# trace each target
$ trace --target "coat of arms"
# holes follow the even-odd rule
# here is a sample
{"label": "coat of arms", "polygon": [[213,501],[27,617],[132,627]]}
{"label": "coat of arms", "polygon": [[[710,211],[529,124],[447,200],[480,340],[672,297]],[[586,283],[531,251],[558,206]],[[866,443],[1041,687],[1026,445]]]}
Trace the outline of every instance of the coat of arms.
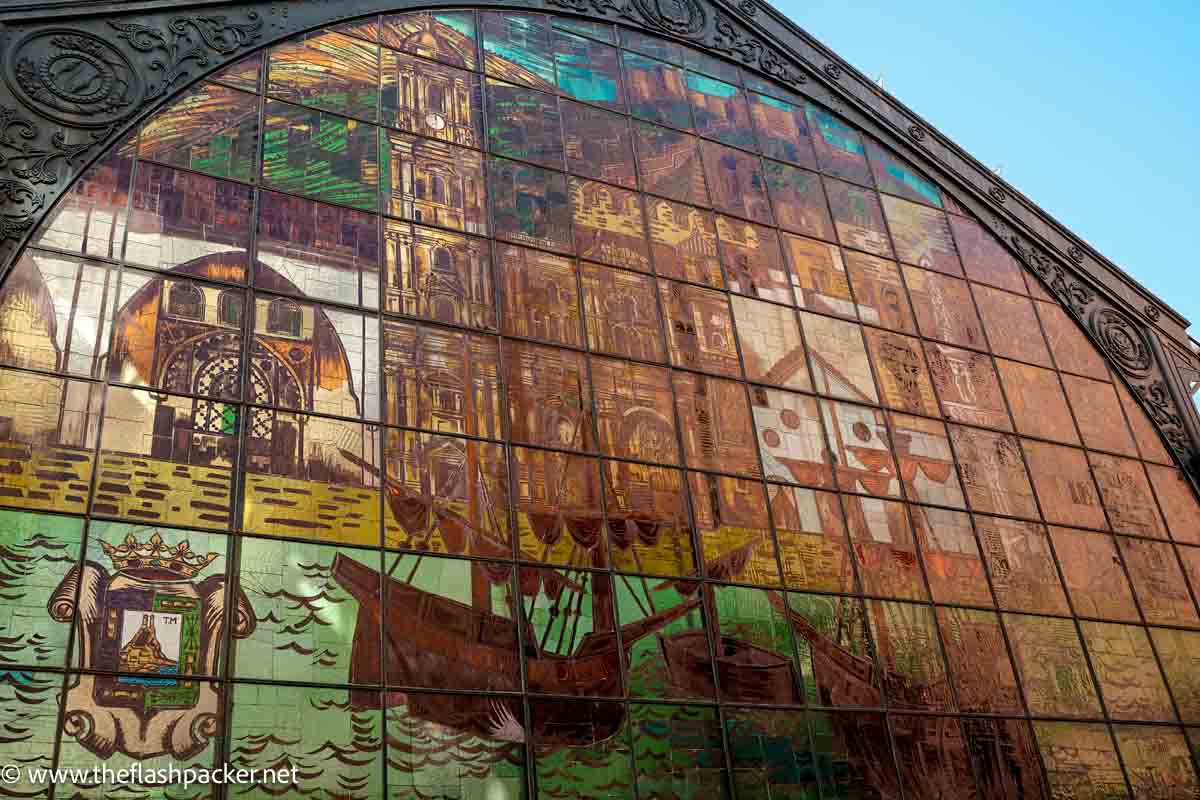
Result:
{"label": "coat of arms", "polygon": [[80,667],[100,673],[79,675],[66,694],[65,730],[95,755],[106,758],[117,751],[140,758],[166,754],[185,760],[204,749],[216,730],[222,701],[219,685],[202,677],[216,677],[222,630],[229,623],[236,638],[250,636],[255,626],[255,614],[240,589],[234,592],[231,618],[226,620],[226,580],[223,574],[200,576],[221,554],[192,552],[186,539],[171,547],[157,531],[144,543],[130,534],[119,544],[100,543],[113,568],[113,575],[92,560],[70,570],[48,602],[50,615],[59,622],[76,621]]}

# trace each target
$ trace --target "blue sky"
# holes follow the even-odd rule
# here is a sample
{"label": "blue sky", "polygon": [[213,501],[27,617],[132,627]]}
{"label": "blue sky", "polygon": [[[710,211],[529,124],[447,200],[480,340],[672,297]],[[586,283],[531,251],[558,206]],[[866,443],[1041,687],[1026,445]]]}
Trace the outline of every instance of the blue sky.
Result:
{"label": "blue sky", "polygon": [[890,0],[776,0],[775,7],[870,77],[884,75],[886,89],[1010,183],[1194,323],[1192,335],[1200,340],[1200,59],[1195,49],[1200,37],[1200,4],[1189,2],[1096,3],[1079,0],[1000,0],[931,0],[901,3]]}

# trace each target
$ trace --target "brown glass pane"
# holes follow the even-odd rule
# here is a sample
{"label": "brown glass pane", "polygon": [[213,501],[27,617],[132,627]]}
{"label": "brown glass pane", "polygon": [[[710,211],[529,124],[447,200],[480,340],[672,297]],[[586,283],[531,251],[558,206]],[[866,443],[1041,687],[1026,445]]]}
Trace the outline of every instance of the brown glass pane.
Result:
{"label": "brown glass pane", "polygon": [[991,578],[994,591],[1000,608],[1051,614],[1070,614],[1069,606],[1055,566],[1049,537],[1044,526],[1033,523],[978,515],[975,519],[979,541]]}
{"label": "brown glass pane", "polygon": [[1186,722],[1200,721],[1200,633],[1174,629],[1150,628],[1149,631],[1162,666],[1167,682],[1182,718]]}
{"label": "brown glass pane", "polygon": [[929,373],[926,367],[924,350],[918,339],[873,328],[864,328],[863,331],[881,392],[883,404],[893,408],[933,416],[941,416]]}
{"label": "brown glass pane", "polygon": [[[791,626],[784,613],[782,592],[743,587],[717,587],[712,590],[717,611],[719,637],[717,641],[718,667],[721,680],[721,698],[725,701],[795,705],[803,704],[802,679],[795,664]],[[756,664],[751,668],[740,666],[748,662]]]}
{"label": "brown glass pane", "polygon": [[1141,463],[1135,460],[1089,452],[1089,460],[1092,466],[1103,503],[1114,531],[1163,539],[1167,538],[1166,528]]}
{"label": "brown glass pane", "polygon": [[246,186],[160,166],[146,164],[139,169],[135,184],[124,258],[132,264],[167,270],[186,264],[203,274],[229,281],[244,282],[251,221],[253,189]]}
{"label": "brown glass pane", "polygon": [[[85,512],[94,468],[96,443],[103,388],[97,384],[9,370],[0,370],[0,414],[10,420],[0,431],[0,493],[7,505],[25,508]],[[102,486],[107,486],[103,493],[112,498],[103,504],[115,514],[119,505],[132,504],[134,499],[123,496],[132,487],[128,483],[116,484],[107,479],[97,486],[98,497]],[[115,465],[123,482],[132,465],[121,457]],[[163,425],[161,434],[168,438],[174,435],[173,429]],[[153,466],[168,472],[172,467],[164,462]],[[132,394],[129,390],[122,390],[119,401]],[[140,475],[133,488],[140,489]],[[134,415],[138,411],[132,408],[127,415]],[[111,495],[110,491],[120,492],[121,496]],[[193,512],[188,506],[185,515]]]}
{"label": "brown glass pane", "polygon": [[744,384],[678,371],[673,373],[677,415],[682,434],[686,463],[692,467],[757,476],[762,474],[754,442],[754,432],[745,395]]}
{"label": "brown glass pane", "polygon": [[1174,550],[1171,544],[1117,536],[1117,541],[1144,617],[1147,623],[1188,627],[1200,627],[1200,620],[1198,616]]}
{"label": "brown glass pane", "polygon": [[950,436],[960,467],[963,484],[971,508],[976,511],[1011,515],[1037,519],[1038,513],[1029,479],[1024,467],[1019,443],[1015,437],[951,425]]}
{"label": "brown glass pane", "polygon": [[934,270],[946,274],[959,276],[963,274],[947,219],[947,215],[942,211],[887,195],[882,195],[882,202],[896,250],[897,258],[901,261]]}
{"label": "brown glass pane", "polygon": [[994,606],[969,514],[934,507],[910,506],[913,520],[921,550],[931,594],[935,602],[989,606]]}
{"label": "brown glass pane", "polygon": [[1200,502],[1197,501],[1195,492],[1183,473],[1176,469],[1146,464],[1149,478],[1159,502],[1159,506],[1165,517],[1172,538],[1177,541],[1200,544]]}
{"label": "brown glass pane", "polygon": [[689,71],[686,75],[686,83],[696,131],[699,135],[733,146],[753,150],[758,148],[744,91],[738,87]]}
{"label": "brown glass pane", "polygon": [[258,120],[260,99],[254,95],[217,84],[199,85],[155,115],[141,130],[138,146],[138,157],[178,167],[183,167],[221,177],[248,181],[254,178],[260,134]]}
{"label": "brown glass pane", "polygon": [[498,444],[389,428],[385,433],[383,458],[385,477],[384,545],[393,548],[459,555],[464,554],[497,558],[511,558],[513,552],[510,534],[508,466],[503,447]]}
{"label": "brown glass pane", "polygon": [[488,148],[490,152],[507,157],[531,162],[551,169],[562,170],[564,165],[563,138],[557,98],[551,94],[520,86],[514,86],[489,79],[486,84],[488,121]]}
{"label": "brown glass pane", "polygon": [[943,205],[940,192],[935,184],[907,161],[869,137],[864,137],[875,183],[882,192],[902,197],[939,208]]}
{"label": "brown glass pane", "polygon": [[[60,442],[73,434],[71,428],[79,429],[77,446],[94,442],[99,428],[100,455],[98,468],[103,478],[96,484],[91,512],[129,518],[145,523],[164,522],[192,527],[226,529],[231,524],[236,466],[238,462],[240,410],[227,404],[136,389],[109,387],[105,397],[103,419],[92,403],[98,403],[99,392],[71,382],[54,381],[54,389],[65,382],[61,396],[41,397],[53,413],[62,407],[72,424],[59,434]],[[27,381],[21,397],[30,397],[30,390],[44,392],[52,386],[47,382]],[[72,472],[81,471],[86,462],[77,455],[71,459]],[[247,437],[252,447],[257,434],[251,431]],[[85,414],[89,431],[82,433]],[[71,406],[81,409],[72,413]]]}
{"label": "brown glass pane", "polygon": [[1132,622],[1140,620],[1131,589],[1111,535],[1054,527],[1050,531],[1056,554],[1076,615]]}
{"label": "brown glass pane", "polygon": [[783,234],[784,248],[791,266],[791,276],[796,304],[802,308],[854,319],[855,315],[854,305],[840,250],[834,245],[788,234]]}
{"label": "brown glass pane", "polygon": [[[817,778],[811,753],[811,739],[807,715],[803,711],[738,708],[730,709],[724,716],[730,747],[731,779],[738,797],[816,797]],[[650,796],[661,797],[682,795],[655,794]]]}
{"label": "brown glass pane", "polygon": [[1020,264],[999,242],[997,238],[973,219],[951,214],[949,220],[966,275],[969,279],[1025,295],[1026,287],[1022,276],[1023,270]]}
{"label": "brown glass pane", "polygon": [[81,174],[52,211],[45,215],[29,242],[31,246],[45,246],[90,256],[119,259],[124,240],[135,150],[136,137],[132,137],[111,150]]}
{"label": "brown glass pane", "polygon": [[[118,281],[118,267],[89,263],[78,258],[30,249],[24,252],[0,286],[0,362],[6,365],[101,378],[111,334],[113,297]],[[134,338],[143,341],[156,338],[152,326],[149,333]],[[145,366],[151,357],[142,352],[141,364]],[[154,301],[143,297],[142,303],[154,307]],[[125,313],[125,323],[138,317]],[[131,270],[127,273],[136,280],[138,275]],[[177,348],[186,352],[188,347],[182,344]],[[121,333],[127,339],[131,332],[127,330]]]}
{"label": "brown glass pane", "polygon": [[1073,620],[1006,613],[1003,617],[1028,705],[1031,714],[1073,717],[1099,717],[1101,708]]}
{"label": "brown glass pane", "polygon": [[434,429],[442,432],[499,438],[501,434],[501,402],[499,384],[499,352],[494,338],[467,334],[433,327],[388,321],[384,325],[385,420],[390,424]]}
{"label": "brown glass pane", "polygon": [[1053,367],[1032,302],[1026,297],[974,284],[972,290],[983,326],[992,350],[997,355],[1046,367]]}
{"label": "brown glass pane", "polygon": [[507,340],[502,344],[511,439],[515,442],[576,450],[590,450],[594,448],[591,392],[586,366],[586,356],[580,353]]}
{"label": "brown glass pane", "polygon": [[[711,579],[776,587],[781,586],[777,556],[766,505],[763,486],[759,481],[741,479],[690,472],[689,484],[696,527],[703,558],[705,575]],[[756,593],[750,597],[765,600],[765,593]]]}
{"label": "brown glass pane", "polygon": [[666,318],[667,338],[671,362],[676,365],[739,378],[741,373],[728,297],[723,293],[660,279],[659,288],[663,312]]}
{"label": "brown glass pane", "polygon": [[860,134],[844,120],[830,112],[812,103],[806,103],[806,109],[814,134],[813,141],[820,169],[826,174],[868,186],[872,184],[871,172],[865,157],[865,151]]}
{"label": "brown glass pane", "polygon": [[844,495],[843,502],[847,518],[847,525],[858,568],[863,591],[868,594],[907,599],[928,599],[915,542],[905,506],[901,503],[874,498]]}
{"label": "brown glass pane", "polygon": [[474,15],[471,11],[420,11],[382,15],[377,28],[373,27],[366,31],[366,38],[376,39],[387,47],[471,70],[477,69],[477,36]]}
{"label": "brown glass pane", "polygon": [[569,101],[561,101],[561,110],[565,156],[568,172],[630,188],[636,187],[632,136],[628,119],[623,116]]}
{"label": "brown glass pane", "polygon": [[[512,451],[511,494],[515,514],[519,558],[573,567],[604,566],[608,558],[602,507],[602,492],[598,459],[573,454],[514,447]],[[552,596],[555,587],[547,586]]]}
{"label": "brown glass pane", "polygon": [[857,324],[801,311],[800,315],[806,343],[812,363],[814,386],[818,392],[847,399],[876,402],[878,397],[862,336],[862,328]]}
{"label": "brown glass pane", "polygon": [[601,465],[612,563],[620,571],[674,576],[696,575],[699,569],[693,550],[687,492],[682,471],[661,467],[605,460]]}
{"label": "brown glass pane", "polygon": [[1194,591],[1200,586],[1200,548],[1185,545],[1181,545],[1176,548],[1183,566],[1184,572]]}
{"label": "brown glass pane", "polygon": [[1079,445],[1079,439],[1057,374],[1053,371],[997,358],[997,367],[1005,393],[1009,402],[1016,429],[1019,433]]}
{"label": "brown glass pane", "polygon": [[1080,624],[1108,714],[1115,719],[1130,719],[1160,721],[1175,720],[1175,714],[1145,628],[1138,626],[1086,621]]}
{"label": "brown glass pane", "polygon": [[[228,400],[240,400],[242,391],[242,354],[244,338],[246,296],[244,291],[196,281],[183,276],[170,276],[126,270],[122,276],[121,287],[116,299],[117,311],[112,323],[115,329],[108,361],[109,380]],[[288,369],[280,359],[274,359],[266,369]]]}
{"label": "brown glass pane", "polygon": [[766,95],[750,92],[748,96],[750,112],[763,154],[771,158],[797,163],[810,169],[816,169],[816,161],[812,146],[810,127],[803,106],[790,104]]}
{"label": "brown glass pane", "polygon": [[378,219],[369,214],[266,191],[261,191],[259,198],[257,256],[254,266],[253,282],[257,287],[319,300],[328,300],[375,309],[379,304],[380,258]]}
{"label": "brown glass pane", "polygon": [[378,419],[380,415],[379,350],[380,328],[378,318],[338,309],[258,294],[253,298],[253,335],[249,367],[252,371],[249,401],[297,410],[366,419]]}
{"label": "brown glass pane", "polygon": [[846,533],[838,497],[832,493],[772,484],[767,488],[786,582],[789,588],[823,591],[853,591],[855,584],[853,567],[847,546]]}
{"label": "brown glass pane", "polygon": [[1009,430],[1012,428],[997,374],[991,358],[983,354],[933,343],[926,343],[926,351],[931,378],[939,396],[946,420]]}
{"label": "brown glass pane", "polygon": [[822,400],[821,405],[829,451],[832,455],[836,480],[839,488],[845,491],[860,492],[881,496],[900,497],[900,487],[890,448],[884,412],[878,409],[841,402]]}
{"label": "brown glass pane", "polygon": [[818,773],[823,794],[828,796],[886,798],[899,797],[898,779],[884,716],[880,714],[859,712],[810,712],[814,743],[813,748],[818,760]]}
{"label": "brown glass pane", "polygon": [[905,266],[903,272],[911,297],[918,326],[923,336],[956,345],[978,349],[986,349],[982,328],[966,281],[913,267]]}
{"label": "brown glass pane", "polygon": [[382,48],[381,124],[463,146],[481,148],[483,108],[480,77],[476,74],[399,53],[387,48]]}
{"label": "brown glass pane", "polygon": [[386,219],[384,223],[384,241],[386,250],[385,285],[385,307],[387,311],[436,321],[494,330],[497,324],[493,288],[493,276],[488,241],[450,232]]}
{"label": "brown glass pane", "polygon": [[1188,744],[1179,729],[1172,727],[1128,725],[1115,725],[1113,728],[1125,769],[1135,797],[1187,798],[1200,793],[1200,786],[1192,762],[1188,756]]}
{"label": "brown glass pane", "polygon": [[1020,695],[997,613],[990,611],[938,607],[936,612],[951,671],[957,691],[961,710],[989,713],[1021,713]]}
{"label": "brown glass pane", "polygon": [[649,235],[656,270],[659,275],[724,288],[724,283],[718,251],[718,241],[712,212],[694,208],[667,200],[651,197],[647,199]]}
{"label": "brown glass pane", "polygon": [[703,169],[698,148],[698,140],[694,136],[642,122],[634,121],[633,129],[639,169],[643,190],[673,199],[698,205],[708,205]]}
{"label": "brown glass pane", "polygon": [[1129,795],[1107,726],[1099,723],[1091,724],[1060,722],[1033,722],[1051,790],[1051,797],[1089,797],[1098,800],[1125,800]]}
{"label": "brown glass pane", "polygon": [[1023,270],[1023,275],[1028,293],[1032,299],[1046,301],[1052,303],[1057,303],[1056,298],[1047,289],[1045,285],[1034,273],[1028,270]]}
{"label": "brown glass pane", "polygon": [[1010,798],[1025,798],[1029,800],[1046,800],[1050,797],[1030,723],[1024,720],[965,718],[961,721],[979,782],[981,800],[1006,800]]}
{"label": "brown glass pane", "polygon": [[1059,369],[1100,380],[1109,380],[1108,372],[1104,359],[1079,328],[1078,324],[1057,304],[1038,302],[1034,304],[1042,322],[1046,338],[1055,361]]}
{"label": "brown glass pane", "polygon": [[846,246],[888,258],[893,256],[892,246],[889,240],[878,195],[873,191],[839,181],[825,178],[825,187],[839,241]]}
{"label": "brown glass pane", "polygon": [[575,260],[513,245],[498,245],[495,249],[497,279],[501,288],[501,302],[502,332],[508,335],[540,339],[582,348],[583,338]]}
{"label": "brown glass pane", "polygon": [[768,160],[764,162],[765,179],[777,223],[781,228],[801,234],[831,241],[835,239],[835,232],[820,178],[817,174],[788,165]]}
{"label": "brown glass pane", "polygon": [[591,350],[644,360],[662,362],[667,357],[653,278],[586,262],[581,264],[580,271],[583,290],[588,345]]}
{"label": "brown glass pane", "polygon": [[265,51],[259,51],[236,61],[213,74],[212,80],[224,83],[230,86],[252,92],[258,92]]}
{"label": "brown glass pane", "polygon": [[965,508],[965,499],[958,480],[956,468],[945,425],[939,421],[892,413],[891,417],[893,450],[899,462],[900,474],[906,496],[910,500],[959,508]]}
{"label": "brown glass pane", "polygon": [[483,235],[487,233],[487,221],[483,163],[482,156],[476,151],[401,133],[384,131],[381,146],[386,169],[382,191],[385,214],[415,222],[435,225],[465,232]]}
{"label": "brown glass pane", "polygon": [[809,703],[830,706],[877,706],[882,705],[879,676],[868,634],[864,602],[857,598],[789,592],[787,596],[787,613],[794,634]]}
{"label": "brown glass pane", "polygon": [[1064,373],[1061,377],[1085,446],[1091,449],[1100,449],[1134,457],[1139,454],[1127,427],[1121,406],[1112,384],[1092,380]]}
{"label": "brown glass pane", "polygon": [[872,636],[877,648],[881,667],[884,672],[885,689],[889,703],[908,708],[936,710],[953,708],[953,696],[940,645],[933,611],[930,606],[890,601],[867,600],[867,610]]}
{"label": "brown glass pane", "polygon": [[833,487],[829,457],[817,400],[808,396],[757,387],[752,388],[754,417],[762,459],[763,470],[768,480],[780,480],[827,488]]}
{"label": "brown glass pane", "polygon": [[1027,440],[1022,441],[1031,476],[1039,498],[1044,516],[1048,522],[1072,526],[1099,528],[1107,528],[1102,506],[1083,451],[1076,449]]}
{"label": "brown glass pane", "polygon": [[625,51],[622,55],[623,69],[623,82],[628,98],[630,111],[634,116],[648,121],[686,130],[692,130],[692,116],[690,108],[684,71],[668,64]]}
{"label": "brown glass pane", "polygon": [[733,218],[717,215],[716,224],[720,242],[720,250],[729,280],[729,287],[732,291],[792,305],[792,293],[787,266],[781,254],[779,234],[776,230]]}
{"label": "brown glass pane", "polygon": [[605,358],[591,357],[591,368],[600,448],[603,453],[623,458],[674,464],[679,463],[678,443],[675,425],[672,391],[667,369]]}
{"label": "brown glass pane", "polygon": [[372,122],[376,121],[380,87],[380,48],[361,39],[330,31],[317,31],[297,36],[271,49],[269,59],[267,91],[271,96],[301,105],[321,108]]}
{"label": "brown glass pane", "polygon": [[[536,647],[525,646],[526,681],[530,693],[618,696],[622,693],[617,647],[611,632],[615,629],[612,575],[603,572],[564,571],[548,568],[519,567],[518,575],[526,619]],[[576,669],[562,669],[564,662],[576,665]],[[615,732],[610,729],[601,741]]]}
{"label": "brown glass pane", "polygon": [[714,209],[765,224],[773,224],[774,220],[766,194],[762,165],[760,158],[702,139],[701,150],[705,173]]}
{"label": "brown glass pane", "polygon": [[[905,796],[923,797],[934,791],[944,792],[951,797],[975,797],[977,788],[967,743],[963,737],[961,721],[955,717],[891,714],[889,719]],[[935,750],[928,745],[934,740],[941,743]]]}
{"label": "brown glass pane", "polygon": [[583,258],[645,272],[650,272],[650,252],[646,237],[645,222],[641,195],[631,190],[621,189],[597,182],[571,178],[568,183],[572,206],[576,253]]}
{"label": "brown glass pane", "polygon": [[1145,459],[1156,463],[1173,465],[1174,461],[1164,446],[1157,429],[1142,407],[1133,397],[1122,381],[1118,379],[1113,382],[1141,455]]}
{"label": "brown glass pane", "polygon": [[571,212],[565,176],[538,168],[505,160],[492,158],[488,162],[488,174],[497,238],[537,247],[569,253],[573,251],[571,231]]}
{"label": "brown glass pane", "polygon": [[810,390],[811,386],[806,363],[805,354],[795,313],[791,308],[737,296],[733,296],[731,302],[747,380],[783,386],[791,389]]}
{"label": "brown glass pane", "polygon": [[909,333],[916,333],[916,328],[906,289],[901,279],[898,267],[895,263],[864,254],[847,250],[845,257],[846,270],[849,276],[859,314],[863,322]]}

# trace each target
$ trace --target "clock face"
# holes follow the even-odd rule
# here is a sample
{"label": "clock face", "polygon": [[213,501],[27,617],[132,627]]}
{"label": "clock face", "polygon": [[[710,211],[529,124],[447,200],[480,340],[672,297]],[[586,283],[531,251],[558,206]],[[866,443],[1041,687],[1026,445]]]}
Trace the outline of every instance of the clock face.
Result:
{"label": "clock face", "polygon": [[425,123],[432,129],[438,131],[442,130],[446,125],[445,119],[439,114],[430,112],[425,118]]}

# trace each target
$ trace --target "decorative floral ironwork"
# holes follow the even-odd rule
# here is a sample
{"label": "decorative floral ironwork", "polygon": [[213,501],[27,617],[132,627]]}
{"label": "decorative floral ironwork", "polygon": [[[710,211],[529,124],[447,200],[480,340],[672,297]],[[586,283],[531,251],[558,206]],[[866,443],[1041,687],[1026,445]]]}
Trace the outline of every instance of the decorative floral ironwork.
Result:
{"label": "decorative floral ironwork", "polygon": [[15,96],[26,105],[47,117],[61,123],[81,127],[103,127],[131,114],[141,100],[141,83],[130,60],[113,45],[92,34],[51,29],[37,31],[21,40],[11,52],[6,76]]}
{"label": "decorative floral ironwork", "polygon": [[174,89],[178,83],[189,76],[187,64],[193,61],[197,67],[209,66],[212,52],[222,55],[229,55],[260,37],[263,22],[256,12],[250,12],[247,23],[232,23],[224,16],[202,17],[176,17],[167,22],[167,31],[135,23],[111,20],[107,23],[118,32],[118,37],[128,42],[135,50],[145,53],[160,51],[164,57],[151,59],[148,66],[151,71],[162,74],[160,81],[147,90],[145,102],[152,102]]}
{"label": "decorative floral ironwork", "polygon": [[1067,252],[1069,257],[1075,262],[1081,264],[1084,260],[1085,256],[1082,250],[1077,246],[1073,245],[1069,247]]}
{"label": "decorative floral ironwork", "polygon": [[1058,264],[1032,247],[1025,244],[1019,236],[1013,234],[1009,240],[1021,258],[1065,304],[1082,320],[1086,314],[1087,308],[1096,298],[1095,293],[1085,285],[1069,276]]}
{"label": "decorative floral ironwork", "polygon": [[992,186],[988,192],[992,199],[999,203],[1004,204],[1008,198],[1007,192],[998,186]]}
{"label": "decorative floral ironwork", "polygon": [[1144,336],[1132,319],[1114,308],[1104,307],[1095,310],[1089,317],[1089,326],[1098,341],[1109,356],[1127,373],[1144,376],[1154,365],[1154,356]]}
{"label": "decorative floral ironwork", "polygon": [[837,64],[831,62],[824,65],[823,70],[828,77],[835,81],[840,80],[843,75],[843,69]]}
{"label": "decorative floral ironwork", "polygon": [[907,130],[910,136],[917,142],[923,142],[926,137],[926,131],[921,127],[915,124],[911,124]]}
{"label": "decorative floral ironwork", "polygon": [[743,62],[756,68],[784,84],[797,85],[806,83],[806,77],[786,61],[777,51],[758,40],[741,32],[730,20],[718,15],[714,26],[715,30],[710,45],[714,50],[735,56]]}
{"label": "decorative floral ironwork", "polygon": [[738,9],[744,14],[749,17],[755,17],[758,12],[758,5],[752,0],[741,0],[738,5]]}

